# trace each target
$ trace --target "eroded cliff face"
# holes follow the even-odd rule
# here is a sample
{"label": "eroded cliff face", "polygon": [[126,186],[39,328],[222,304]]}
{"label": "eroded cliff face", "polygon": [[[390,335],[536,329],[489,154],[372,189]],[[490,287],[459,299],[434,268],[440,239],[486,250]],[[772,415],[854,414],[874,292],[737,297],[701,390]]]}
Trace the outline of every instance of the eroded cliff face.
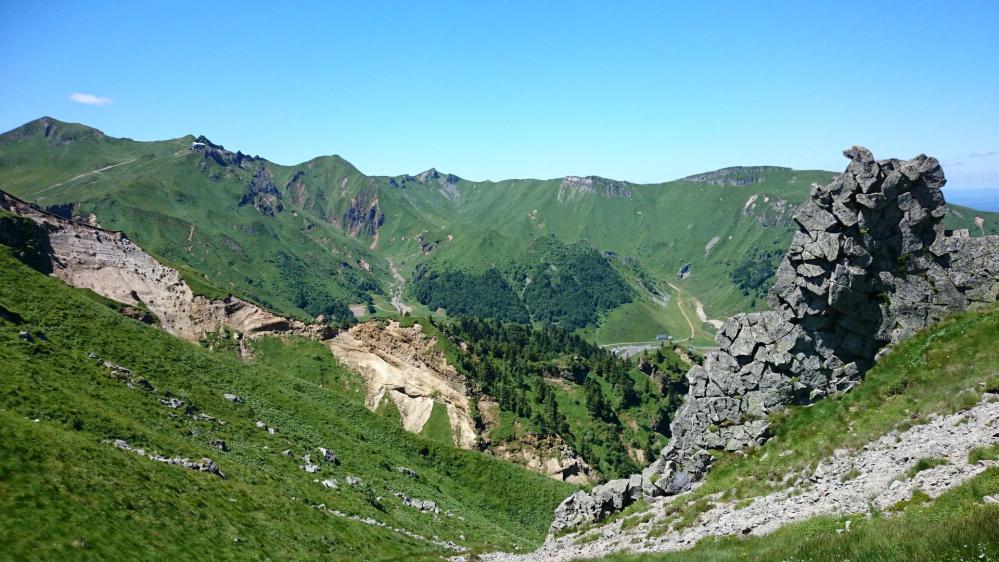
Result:
{"label": "eroded cliff face", "polygon": [[513,441],[496,444],[490,447],[490,453],[499,458],[520,464],[554,479],[576,484],[584,485],[600,480],[597,472],[591,467],[558,435],[541,437],[529,435]]}
{"label": "eroded cliff face", "polygon": [[868,150],[856,146],[844,152],[851,161],[845,172],[827,186],[813,186],[811,196],[793,215],[798,228],[768,296],[769,311],[731,317],[715,337],[720,348],[708,352],[703,366],[696,366],[686,374],[691,389],[671,423],[672,441],[643,473],[596,487],[591,495],[578,492],[558,507],[553,530],[595,521],[643,496],[672,495],[689,489],[710,466],[711,450],[736,451],[765,441],[768,435],[768,414],[787,405],[812,401],[833,393],[849,391],[873,365],[880,351],[951,313],[996,300],[999,289],[999,237],[970,238],[967,232],[946,233],[940,222],[946,211],[941,188],[946,181],[938,160],[922,155],[907,161],[893,159],[876,161]]}
{"label": "eroded cliff face", "polygon": [[391,400],[399,410],[405,430],[419,433],[430,418],[435,401],[446,407],[454,445],[468,449],[475,448],[477,435],[471,414],[468,390],[465,379],[446,359],[437,346],[436,338],[424,334],[420,323],[407,328],[395,321],[382,324],[371,322],[357,325],[326,342],[332,353],[342,362],[358,371],[365,378],[367,389],[366,406],[374,412],[385,399]]}
{"label": "eroded cliff face", "polygon": [[30,219],[42,228],[47,240],[51,274],[76,287],[86,288],[113,300],[130,305],[145,305],[166,332],[195,343],[206,334],[227,327],[247,336],[272,335],[292,333],[313,337],[332,336],[329,327],[284,318],[234,296],[215,301],[195,295],[176,270],[160,263],[121,233],[70,221],[41,211],[5,193],[0,192],[0,208]]}

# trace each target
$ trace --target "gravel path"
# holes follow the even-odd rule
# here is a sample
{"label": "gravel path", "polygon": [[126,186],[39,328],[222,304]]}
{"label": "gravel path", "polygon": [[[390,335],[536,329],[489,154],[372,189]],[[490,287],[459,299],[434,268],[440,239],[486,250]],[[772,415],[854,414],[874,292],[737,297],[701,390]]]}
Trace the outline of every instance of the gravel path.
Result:
{"label": "gravel path", "polygon": [[[995,394],[986,394],[982,402],[971,409],[948,416],[935,416],[927,423],[901,432],[893,431],[857,451],[837,450],[833,456],[825,459],[811,472],[803,473],[791,488],[756,498],[750,505],[737,510],[735,502],[719,502],[692,525],[679,532],[669,532],[659,537],[649,539],[648,534],[655,524],[665,518],[664,510],[675,497],[653,500],[651,521],[623,531],[619,521],[594,531],[583,532],[589,541],[596,532],[601,536],[584,544],[576,544],[581,534],[571,534],[547,543],[534,553],[517,556],[498,553],[487,556],[487,560],[536,560],[551,561],[602,556],[617,551],[658,552],[688,549],[705,536],[734,534],[765,535],[784,525],[821,515],[843,515],[869,512],[871,505],[884,509],[911,497],[916,488],[934,498],[999,463],[985,460],[970,466],[966,460],[970,449],[999,442],[999,402]],[[909,480],[905,475],[906,471],[924,458],[945,458],[949,463],[921,471]]]}

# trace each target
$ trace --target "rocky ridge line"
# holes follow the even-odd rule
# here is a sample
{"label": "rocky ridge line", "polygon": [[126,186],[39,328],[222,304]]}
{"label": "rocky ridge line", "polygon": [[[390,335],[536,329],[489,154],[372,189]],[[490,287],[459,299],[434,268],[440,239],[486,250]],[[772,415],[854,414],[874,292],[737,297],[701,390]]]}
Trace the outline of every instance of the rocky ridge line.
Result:
{"label": "rocky ridge line", "polygon": [[568,497],[556,510],[553,532],[601,519],[642,497],[673,495],[687,490],[705,474],[711,462],[710,450],[737,451],[766,441],[769,432],[768,414],[792,404],[808,403],[830,394],[849,391],[875,363],[878,352],[947,315],[996,300],[999,289],[999,237],[970,238],[967,231],[945,232],[941,223],[946,210],[943,197],[944,173],[936,159],[922,155],[907,161],[895,159],[876,161],[867,149],[855,147],[843,152],[851,160],[845,172],[826,186],[812,185],[811,197],[793,216],[798,228],[768,296],[770,311],[732,316],[715,337],[720,348],[708,352],[703,366],[696,366],[687,373],[690,391],[670,426],[673,439],[645,471]]}

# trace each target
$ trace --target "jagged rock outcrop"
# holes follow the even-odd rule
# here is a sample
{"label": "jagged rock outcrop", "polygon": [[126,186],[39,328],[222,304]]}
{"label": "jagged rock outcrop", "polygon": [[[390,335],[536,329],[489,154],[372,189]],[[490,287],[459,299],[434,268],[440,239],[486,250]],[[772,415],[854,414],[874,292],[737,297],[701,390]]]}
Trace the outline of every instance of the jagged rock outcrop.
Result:
{"label": "jagged rock outcrop", "polygon": [[605,198],[632,198],[632,192],[625,184],[597,176],[580,177],[576,176],[565,176],[561,181],[557,195],[557,201],[561,204],[574,201],[587,194],[596,194]]}
{"label": "jagged rock outcrop", "polygon": [[263,215],[274,217],[284,209],[281,193],[273,182],[273,175],[262,163],[247,186],[247,191],[240,201],[239,206],[251,204]]}
{"label": "jagged rock outcrop", "polygon": [[203,159],[202,168],[207,170],[209,161],[213,161],[220,166],[227,167],[233,166],[238,167],[244,167],[244,164],[249,164],[263,159],[256,156],[249,156],[239,151],[233,152],[225,149],[224,146],[215,144],[205,137],[201,135],[192,142],[189,148],[194,152],[203,155]]}
{"label": "jagged rock outcrop", "polygon": [[736,451],[766,441],[769,413],[793,403],[806,403],[832,393],[849,391],[874,363],[878,352],[951,313],[996,300],[999,289],[999,237],[970,238],[967,232],[945,233],[941,221],[946,211],[941,188],[946,181],[938,160],[922,155],[907,161],[893,159],[876,161],[867,149],[855,147],[843,152],[851,161],[845,172],[827,186],[813,185],[811,196],[793,215],[798,228],[768,296],[769,311],[730,317],[715,337],[720,348],[707,353],[703,366],[695,366],[686,374],[691,389],[671,424],[672,440],[657,459],[639,475],[607,483],[589,495],[578,493],[564,501],[556,511],[555,530],[598,519],[643,495],[671,495],[689,489],[710,466],[710,450]]}
{"label": "jagged rock outcrop", "polygon": [[460,183],[461,178],[453,174],[442,174],[434,168],[429,169],[414,176],[410,175],[406,175],[396,178],[388,178],[388,186],[394,189],[405,189],[412,186],[409,184],[416,183],[424,185],[437,184],[440,193],[445,197],[453,201],[458,201],[461,197]]}
{"label": "jagged rock outcrop", "polygon": [[769,172],[790,171],[789,168],[770,166],[752,166],[748,167],[736,166],[683,178],[683,181],[697,182],[730,187],[740,187],[762,182],[765,178],[761,175]]}

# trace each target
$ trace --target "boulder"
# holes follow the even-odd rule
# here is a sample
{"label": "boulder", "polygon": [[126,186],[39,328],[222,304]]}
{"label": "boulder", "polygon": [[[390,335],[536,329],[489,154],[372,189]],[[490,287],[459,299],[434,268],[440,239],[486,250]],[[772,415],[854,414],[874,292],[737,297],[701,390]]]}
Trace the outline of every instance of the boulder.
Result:
{"label": "boulder", "polygon": [[332,450],[320,447],[319,446],[318,450],[322,459],[327,462],[335,465],[339,464],[339,460]]}
{"label": "boulder", "polygon": [[174,409],[180,408],[185,403],[179,399],[173,398],[167,399],[160,399],[159,402],[169,408]]}

